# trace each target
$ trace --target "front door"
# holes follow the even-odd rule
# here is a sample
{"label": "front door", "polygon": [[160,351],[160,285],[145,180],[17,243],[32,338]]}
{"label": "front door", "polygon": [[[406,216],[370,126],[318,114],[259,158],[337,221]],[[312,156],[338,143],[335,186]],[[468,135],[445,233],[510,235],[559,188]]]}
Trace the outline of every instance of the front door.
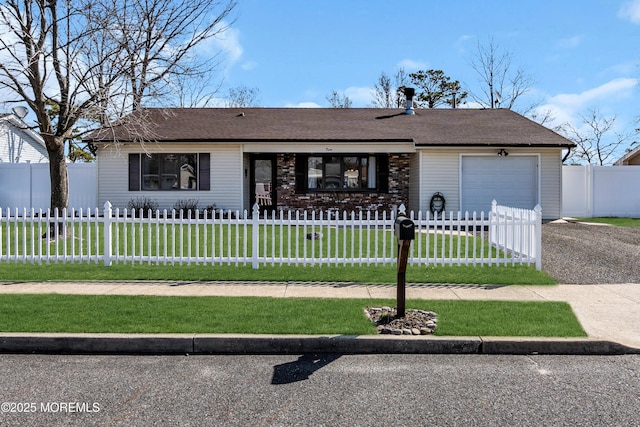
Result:
{"label": "front door", "polygon": [[275,190],[276,176],[276,156],[272,155],[253,155],[251,161],[251,204],[257,203],[261,210],[271,210],[276,208],[276,194]]}

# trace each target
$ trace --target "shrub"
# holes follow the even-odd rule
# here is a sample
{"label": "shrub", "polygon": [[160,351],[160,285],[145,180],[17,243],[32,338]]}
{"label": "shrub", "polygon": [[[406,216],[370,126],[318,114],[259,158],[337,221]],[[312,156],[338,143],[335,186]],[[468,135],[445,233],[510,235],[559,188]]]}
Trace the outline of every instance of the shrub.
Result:
{"label": "shrub", "polygon": [[214,204],[209,204],[211,205],[207,205],[204,209],[204,212],[206,212],[208,218],[212,218],[216,213],[217,209],[217,206]]}
{"label": "shrub", "polygon": [[140,209],[142,209],[144,218],[148,216],[150,210],[154,215],[159,206],[157,202],[145,196],[140,197],[129,200],[127,208],[133,211],[137,214],[139,213]]}
{"label": "shrub", "polygon": [[197,209],[199,201],[196,199],[183,199],[176,201],[173,207],[176,216],[180,216],[182,214],[183,217],[188,218],[192,217]]}

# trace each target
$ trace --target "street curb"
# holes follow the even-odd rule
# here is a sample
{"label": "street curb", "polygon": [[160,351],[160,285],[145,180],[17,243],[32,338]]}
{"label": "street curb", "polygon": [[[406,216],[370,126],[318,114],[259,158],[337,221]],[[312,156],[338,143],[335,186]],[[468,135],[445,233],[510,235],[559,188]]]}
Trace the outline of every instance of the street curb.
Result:
{"label": "street curb", "polygon": [[325,336],[305,335],[162,334],[73,334],[1,333],[0,338],[0,353],[35,354],[88,354],[105,355],[114,354],[195,355],[270,354],[338,353],[345,354],[503,354],[524,355],[528,354],[583,355],[609,355],[640,354],[640,349],[610,341],[590,339],[573,339],[478,337],[391,336],[374,335],[364,336],[329,335]]}

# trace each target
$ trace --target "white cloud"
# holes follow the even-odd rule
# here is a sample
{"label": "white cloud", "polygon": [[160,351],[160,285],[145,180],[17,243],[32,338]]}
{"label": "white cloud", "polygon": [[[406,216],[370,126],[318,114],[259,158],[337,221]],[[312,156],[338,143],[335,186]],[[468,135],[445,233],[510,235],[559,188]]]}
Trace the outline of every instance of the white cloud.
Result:
{"label": "white cloud", "polygon": [[204,48],[216,52],[209,52],[214,54],[221,50],[228,61],[227,68],[232,66],[243,56],[243,49],[239,41],[240,35],[240,31],[236,29],[229,27],[227,23],[222,22],[220,26],[225,29],[209,40],[208,46]]}
{"label": "white cloud", "polygon": [[612,72],[619,75],[632,75],[637,73],[638,69],[638,64],[634,62],[623,63],[615,64],[605,70],[605,72]]}
{"label": "white cloud", "polygon": [[579,117],[574,111],[570,111],[554,104],[547,104],[536,107],[533,115],[540,117],[547,117],[549,118],[545,123],[545,127],[552,128],[568,123],[576,123]]}
{"label": "white cloud", "polygon": [[632,91],[638,85],[638,80],[633,78],[617,78],[595,88],[587,90],[577,94],[560,94],[550,97],[550,103],[573,109],[580,109],[595,101],[609,100],[613,98],[624,97],[630,96]]}
{"label": "white cloud", "polygon": [[306,101],[308,102],[301,102],[296,104],[288,103],[283,107],[287,108],[322,108],[322,106],[314,102]]}
{"label": "white cloud", "polygon": [[629,21],[635,24],[640,24],[640,0],[633,0],[625,3],[621,6],[618,12],[618,17]]}
{"label": "white cloud", "polygon": [[348,97],[352,101],[353,107],[366,107],[370,105],[372,101],[372,93],[371,95],[372,88],[368,87],[350,87],[344,90],[344,95]]}
{"label": "white cloud", "polygon": [[468,41],[475,39],[475,37],[470,35],[463,35],[458,38],[458,40],[454,43],[454,47],[461,53],[465,53],[466,51],[466,46]]}
{"label": "white cloud", "polygon": [[582,36],[577,35],[572,37],[561,39],[556,43],[556,48],[563,49],[572,49],[577,47],[581,44],[583,40]]}
{"label": "white cloud", "polygon": [[422,62],[409,59],[404,59],[397,64],[396,67],[405,69],[407,71],[415,71],[428,69],[428,64]]}
{"label": "white cloud", "polygon": [[552,125],[559,125],[565,123],[571,123],[575,125],[580,121],[580,114],[584,114],[588,108],[595,108],[606,107],[613,104],[619,100],[631,97],[638,84],[639,80],[632,78],[617,78],[597,87],[573,94],[559,94],[547,97],[547,102],[536,109],[538,113],[542,115],[548,111],[553,119]]}
{"label": "white cloud", "polygon": [[258,66],[257,62],[253,61],[245,61],[241,66],[242,69],[246,71],[249,71],[254,69]]}

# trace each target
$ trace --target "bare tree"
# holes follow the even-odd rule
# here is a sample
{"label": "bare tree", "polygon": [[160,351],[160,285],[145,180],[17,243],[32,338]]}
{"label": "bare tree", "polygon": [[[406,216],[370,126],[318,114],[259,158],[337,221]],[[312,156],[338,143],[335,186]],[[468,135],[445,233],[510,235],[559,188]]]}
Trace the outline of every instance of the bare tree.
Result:
{"label": "bare tree", "polygon": [[375,108],[392,108],[394,105],[395,89],[392,85],[391,79],[386,73],[382,72],[373,88],[371,92],[373,97],[372,106]]}
{"label": "bare tree", "polygon": [[513,56],[511,52],[504,50],[491,38],[485,46],[478,42],[476,53],[471,62],[472,68],[477,72],[482,88],[480,93],[471,93],[475,101],[488,108],[495,108],[499,107],[513,109],[516,102],[520,97],[531,90],[533,83],[532,77],[521,67],[513,68]]}
{"label": "bare tree", "polygon": [[195,48],[204,42],[224,32],[230,24],[225,22],[235,6],[235,0],[93,0],[106,2],[110,8],[117,11],[116,29],[111,33],[115,39],[120,41],[124,51],[124,62],[126,67],[128,83],[127,92],[130,98],[132,111],[141,108],[144,97],[161,98],[169,92],[171,86],[167,84],[173,77],[200,76],[204,73],[208,74],[217,63],[215,54],[205,60],[197,61],[193,55]]}
{"label": "bare tree", "polygon": [[409,85],[409,80],[408,76],[403,68],[400,68],[396,73],[392,80],[386,73],[382,72],[372,90],[372,95],[373,99],[372,103],[372,107],[377,108],[400,108],[404,103],[404,95],[403,88]]}
{"label": "bare tree", "polygon": [[173,97],[169,96],[168,105],[184,108],[191,108],[198,107],[202,108],[211,106],[217,103],[216,95],[221,87],[221,82],[211,87],[208,75],[196,76],[182,76],[176,75],[171,80],[170,84],[173,93]]}
{"label": "bare tree", "polygon": [[329,94],[326,98],[332,108],[351,108],[352,102],[348,96],[341,94],[334,90]]}
{"label": "bare tree", "polygon": [[252,88],[242,85],[241,86],[233,87],[228,90],[225,105],[228,108],[233,108],[256,107],[259,105],[259,88]]}
{"label": "bare tree", "polygon": [[569,139],[576,143],[576,147],[569,156],[568,159],[583,161],[589,164],[602,165],[607,165],[612,163],[621,155],[620,152],[625,145],[629,143],[634,134],[620,134],[614,131],[614,127],[616,120],[616,116],[606,117],[602,116],[600,112],[594,109],[588,111],[585,115],[581,115],[582,122],[580,128],[570,124],[565,124],[562,128],[562,132]]}
{"label": "bare tree", "polygon": [[[84,120],[88,126],[105,123],[122,113],[140,107],[144,98],[163,94],[158,89],[170,76],[190,71],[181,65],[199,44],[226,28],[221,23],[235,5],[235,1],[193,0],[5,0],[0,7],[0,58],[0,87],[13,94],[12,103],[25,102],[34,113],[38,129],[45,142],[49,157],[51,190],[51,209],[64,208],[68,202],[68,183],[65,159],[65,142],[73,138],[75,130]],[[214,7],[222,6],[218,16],[214,15]],[[56,114],[50,114],[51,105],[56,107]]]}
{"label": "bare tree", "polygon": [[[88,91],[85,82],[94,78],[102,67],[118,68],[114,60],[118,55],[118,49],[109,52],[92,63],[87,63],[86,59],[89,55],[87,40],[92,40],[97,30],[96,23],[89,20],[94,15],[84,14],[84,3],[73,1],[43,0],[7,0],[0,10],[0,25],[3,35],[0,41],[0,54],[3,60],[0,64],[0,86],[15,95],[14,102],[26,102],[35,114],[39,132],[44,139],[49,157],[51,188],[51,209],[67,207],[68,195],[68,183],[65,156],[65,143],[71,136],[78,121],[90,110],[100,104],[103,93]],[[117,80],[118,76],[108,74],[101,76],[104,85],[109,86]],[[57,114],[51,116],[48,111],[52,103],[58,109]],[[96,11],[97,14],[112,15],[105,11]]]}

